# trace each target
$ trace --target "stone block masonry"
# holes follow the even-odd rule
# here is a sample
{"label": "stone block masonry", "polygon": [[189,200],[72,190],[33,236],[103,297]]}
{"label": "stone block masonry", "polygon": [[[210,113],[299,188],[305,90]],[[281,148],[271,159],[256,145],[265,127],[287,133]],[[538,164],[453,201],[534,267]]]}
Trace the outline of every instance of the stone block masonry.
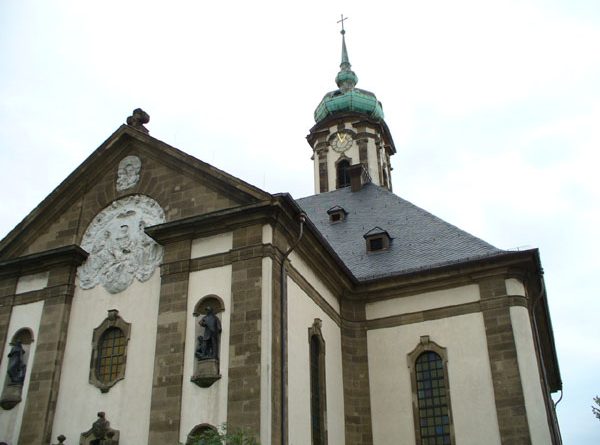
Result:
{"label": "stone block masonry", "polygon": [[[236,429],[245,429],[259,437],[261,412],[260,413],[261,347],[262,289],[262,257],[242,259],[232,263],[232,280],[231,309],[229,345],[228,393],[227,418],[229,427]],[[236,229],[233,235],[233,250],[262,244],[262,226],[257,225]]]}
{"label": "stone block masonry", "polygon": [[486,305],[486,300],[507,295],[504,277],[493,277],[479,282],[482,305],[482,309],[487,341],[497,414],[502,445],[527,445],[531,443],[523,392],[518,363],[516,348],[510,315],[510,307],[506,305]]}

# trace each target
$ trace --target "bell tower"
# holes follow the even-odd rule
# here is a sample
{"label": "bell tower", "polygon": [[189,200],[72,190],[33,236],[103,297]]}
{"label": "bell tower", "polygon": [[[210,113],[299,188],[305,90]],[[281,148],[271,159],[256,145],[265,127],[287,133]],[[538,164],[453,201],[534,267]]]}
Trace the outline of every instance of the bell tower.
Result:
{"label": "bell tower", "polygon": [[361,164],[373,183],[392,191],[390,157],[396,152],[392,137],[384,118],[382,106],[373,93],[357,88],[358,77],[351,68],[346,45],[343,21],[347,19],[342,16],[342,51],[340,69],[335,80],[339,89],[326,93],[314,112],[315,125],[310,129],[307,140],[313,151],[315,193],[326,192],[351,185],[348,170],[351,165]]}

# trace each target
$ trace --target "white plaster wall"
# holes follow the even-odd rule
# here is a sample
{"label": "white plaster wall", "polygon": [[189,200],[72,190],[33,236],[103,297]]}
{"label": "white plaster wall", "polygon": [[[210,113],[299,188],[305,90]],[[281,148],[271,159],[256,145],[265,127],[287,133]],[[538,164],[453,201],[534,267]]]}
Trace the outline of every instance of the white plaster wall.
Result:
{"label": "white plaster wall", "polygon": [[46,271],[44,272],[21,276],[18,280],[16,290],[16,294],[21,294],[27,292],[44,289],[47,285],[48,281],[49,273],[50,272]]}
{"label": "white plaster wall", "polygon": [[222,377],[208,388],[202,388],[191,382],[195,359],[194,355],[196,346],[195,324],[201,321],[192,315],[196,304],[203,297],[210,294],[218,295],[223,301],[225,309],[220,315],[223,333],[230,333],[231,295],[231,277],[232,269],[231,265],[203,270],[190,273],[188,296],[187,319],[182,397],[180,432],[180,442],[185,443],[187,436],[194,426],[203,423],[207,423],[217,427],[226,422],[227,414],[227,403],[229,344],[229,339],[226,335],[222,336],[220,346],[220,372]]}
{"label": "white plaster wall", "polygon": [[514,306],[510,308],[511,322],[513,329],[517,353],[517,357],[523,390],[528,423],[532,442],[532,445],[539,445],[551,443],[551,438],[538,368],[535,351],[528,309],[520,306]]}
{"label": "white plaster wall", "polygon": [[18,443],[24,409],[26,403],[31,372],[32,367],[35,359],[35,351],[38,340],[39,327],[43,310],[44,302],[39,301],[32,303],[13,307],[7,334],[7,341],[5,345],[0,366],[0,391],[4,388],[7,372],[8,361],[7,356],[11,348],[10,342],[17,331],[23,328],[28,328],[32,330],[34,340],[29,349],[28,356],[26,356],[27,367],[25,379],[21,395],[22,401],[10,410],[5,410],[0,408],[0,441],[4,441],[10,444],[14,444]]}
{"label": "white plaster wall", "polygon": [[479,289],[478,285],[468,285],[455,288],[424,293],[416,295],[395,298],[366,304],[366,318],[369,320],[395,315],[416,312],[443,307],[452,306],[476,301],[480,300]]}
{"label": "white plaster wall", "polygon": [[339,300],[317,276],[312,267],[309,266],[294,250],[288,257],[292,265],[315,289],[338,314],[340,311]]}
{"label": "white plaster wall", "polygon": [[345,442],[341,342],[340,328],[288,277],[288,346],[288,397],[289,435],[290,445],[305,445],[311,443],[310,406],[309,340],[308,335],[308,330],[312,325],[316,317],[322,320],[322,334],[325,340],[326,382],[326,403],[328,443],[334,445],[343,445]]}
{"label": "white plaster wall", "polygon": [[509,279],[506,279],[505,282],[508,296],[509,295],[513,295],[526,296],[525,288],[523,284],[520,280],[513,278]]}
{"label": "white plaster wall", "polygon": [[[148,439],[150,410],[160,283],[160,274],[158,268],[149,280],[143,283],[135,279],[129,288],[119,294],[110,294],[100,285],[86,291],[76,287],[71,311],[64,358],[52,437],[64,434],[72,442],[77,442],[81,433],[88,430],[96,419],[98,411],[104,411],[113,428],[120,430],[121,443],[126,444],[146,443]],[[106,393],[102,394],[98,388],[89,383],[89,378],[93,330],[106,318],[108,309],[117,309],[124,320],[132,325],[128,346],[125,378],[117,383]]]}
{"label": "white plaster wall", "polygon": [[271,225],[267,224],[266,224],[262,226],[262,240],[263,244],[271,244],[273,241],[273,229]]}
{"label": "white plaster wall", "polygon": [[449,385],[456,443],[463,445],[500,444],[499,431],[482,313],[476,313],[449,318],[368,331],[369,378],[370,386],[374,444],[383,445],[398,443],[398,437],[405,444],[415,444],[411,381],[407,355],[417,346],[422,335],[430,335],[430,340],[447,349]]}
{"label": "white plaster wall", "polygon": [[232,249],[233,243],[233,232],[228,232],[220,234],[192,240],[191,253],[191,258],[196,258],[221,253],[227,252]]}
{"label": "white plaster wall", "polygon": [[379,178],[379,172],[380,166],[377,159],[377,148],[374,139],[369,138],[367,145],[367,154],[368,164],[369,168],[368,168],[372,183],[379,185],[381,186]]}

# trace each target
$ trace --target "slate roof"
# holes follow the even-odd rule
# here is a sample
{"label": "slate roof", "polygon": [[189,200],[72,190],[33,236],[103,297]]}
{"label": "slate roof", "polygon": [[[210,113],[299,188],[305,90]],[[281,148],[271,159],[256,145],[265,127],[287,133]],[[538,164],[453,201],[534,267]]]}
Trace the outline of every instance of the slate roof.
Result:
{"label": "slate roof", "polygon": [[[348,187],[295,200],[355,277],[360,281],[391,275],[400,274],[507,253],[442,220],[385,189],[368,182],[360,191],[354,192]],[[363,235],[377,226],[388,232],[393,239],[389,250],[368,253]],[[327,210],[335,206],[341,206],[347,213],[345,221],[331,224]]]}

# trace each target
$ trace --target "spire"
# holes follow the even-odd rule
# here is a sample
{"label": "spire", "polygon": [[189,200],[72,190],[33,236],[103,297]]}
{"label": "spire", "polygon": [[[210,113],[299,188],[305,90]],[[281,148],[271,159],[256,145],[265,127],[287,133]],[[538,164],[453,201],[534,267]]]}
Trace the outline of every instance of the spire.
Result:
{"label": "spire", "polygon": [[351,69],[345,39],[344,20],[348,20],[341,14],[341,20],[337,22],[342,24],[342,29],[340,32],[342,36],[342,55],[341,59],[340,70],[336,77],[336,83],[342,92],[345,93],[353,89],[358,81],[358,77]]}

